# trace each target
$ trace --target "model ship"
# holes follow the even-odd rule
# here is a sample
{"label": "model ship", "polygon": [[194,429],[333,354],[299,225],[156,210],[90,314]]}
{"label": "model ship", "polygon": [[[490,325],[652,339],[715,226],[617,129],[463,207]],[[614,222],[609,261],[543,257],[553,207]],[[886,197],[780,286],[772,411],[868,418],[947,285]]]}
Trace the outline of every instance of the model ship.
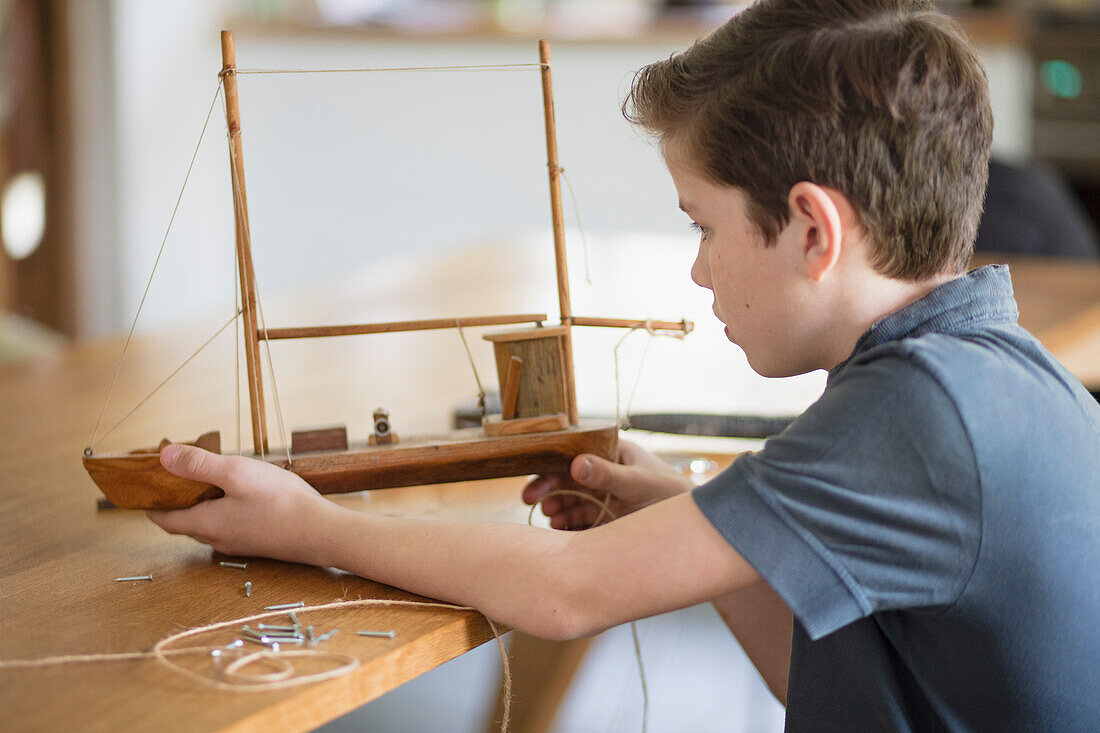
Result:
{"label": "model ship", "polygon": [[[539,46],[560,324],[547,326],[545,313],[423,320],[367,324],[269,329],[261,327],[258,315],[246,196],[234,42],[230,31],[221,32],[223,83],[226,105],[241,304],[254,456],[296,473],[323,494],[383,488],[567,471],[571,459],[582,452],[614,459],[617,454],[618,425],[612,421],[580,421],[575,391],[571,329],[577,325],[690,332],[692,323],[582,317],[571,314],[553,103],[549,43],[540,40]],[[293,431],[289,450],[270,450],[260,358],[261,340],[317,338],[477,326],[510,326],[509,330],[484,335],[494,348],[503,412],[485,417],[480,427],[457,429],[445,435],[413,437],[395,435],[384,410],[374,413],[374,433],[361,442],[349,442],[344,427]],[[124,508],[182,508],[222,495],[220,488],[174,476],[160,466],[159,450],[169,443],[165,439],[158,447],[107,453],[84,452],[84,467],[110,502]],[[220,434],[212,430],[192,444],[220,453]]]}

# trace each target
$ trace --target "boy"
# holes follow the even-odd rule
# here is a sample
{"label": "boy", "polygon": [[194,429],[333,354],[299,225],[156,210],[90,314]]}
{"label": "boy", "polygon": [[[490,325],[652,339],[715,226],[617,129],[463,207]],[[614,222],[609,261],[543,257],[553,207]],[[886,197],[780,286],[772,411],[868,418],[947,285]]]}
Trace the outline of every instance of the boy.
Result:
{"label": "boy", "polygon": [[[262,463],[172,445],[160,453],[166,469],[222,486],[227,496],[181,511],[148,513],[166,531],[189,534],[223,552],[334,566],[435,598],[477,607],[492,618],[544,638],[571,638],[693,603],[712,601],[786,709],[790,730],[1087,729],[1099,724],[1100,706],[1090,683],[1100,657],[1100,586],[1090,572],[1100,567],[1100,408],[1033,338],[1019,328],[1007,269],[986,267],[965,275],[983,198],[992,122],[984,73],[969,43],[925,0],[761,0],[687,51],[640,71],[626,104],[627,117],[656,134],[684,209],[701,233],[692,279],[714,293],[714,312],[757,372],[775,377],[828,369],[826,392],[788,430],[695,491],[636,446],[623,445],[622,466],[579,455],[567,476],[542,476],[524,490],[530,504],[559,487],[612,492],[620,519],[585,532],[557,532],[512,525],[456,525],[363,515],[326,501],[294,475]],[[594,519],[595,507],[551,495],[543,505],[555,528],[581,528]]]}

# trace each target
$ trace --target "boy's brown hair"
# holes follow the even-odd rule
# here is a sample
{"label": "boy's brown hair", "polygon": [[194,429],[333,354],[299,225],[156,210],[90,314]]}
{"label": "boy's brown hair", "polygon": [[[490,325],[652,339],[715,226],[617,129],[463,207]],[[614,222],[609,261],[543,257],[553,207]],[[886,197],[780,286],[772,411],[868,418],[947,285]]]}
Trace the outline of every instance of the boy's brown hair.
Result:
{"label": "boy's brown hair", "polygon": [[936,12],[931,0],[760,0],[687,50],[639,71],[622,109],[629,120],[655,133],[664,147],[674,146],[716,183],[738,187],[748,194],[750,216],[771,244],[789,220],[788,192],[795,183],[806,180],[838,190],[854,205],[874,245],[873,266],[885,276],[910,281],[965,269],[971,254],[984,199],[993,122],[985,73],[973,49],[955,22]]}

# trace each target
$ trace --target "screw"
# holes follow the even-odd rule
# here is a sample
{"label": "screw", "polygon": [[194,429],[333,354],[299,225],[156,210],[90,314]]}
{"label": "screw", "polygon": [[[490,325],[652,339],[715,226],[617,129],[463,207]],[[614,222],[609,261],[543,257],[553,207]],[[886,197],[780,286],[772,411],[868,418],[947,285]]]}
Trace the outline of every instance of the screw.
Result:
{"label": "screw", "polygon": [[357,631],[356,633],[361,636],[383,638],[388,638],[392,639],[395,638],[395,631],[390,630],[388,631]]}

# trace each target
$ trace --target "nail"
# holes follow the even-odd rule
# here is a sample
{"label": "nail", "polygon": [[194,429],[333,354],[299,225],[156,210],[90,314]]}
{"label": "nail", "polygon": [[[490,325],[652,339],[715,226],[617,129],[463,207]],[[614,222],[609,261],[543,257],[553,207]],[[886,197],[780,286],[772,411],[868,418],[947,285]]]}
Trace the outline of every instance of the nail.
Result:
{"label": "nail", "polygon": [[235,562],[222,561],[218,564],[222,567],[231,568],[246,570],[248,569],[248,564]]}
{"label": "nail", "polygon": [[592,471],[592,464],[589,458],[583,458],[579,463],[577,473],[577,479],[583,481],[590,478]]}
{"label": "nail", "polygon": [[271,605],[265,606],[264,611],[281,611],[285,609],[299,609],[306,605],[306,601],[299,601],[296,603],[280,603],[277,605]]}
{"label": "nail", "polygon": [[250,581],[246,581],[245,586],[245,591],[246,597],[251,597],[252,584]]}
{"label": "nail", "polygon": [[394,639],[396,631],[390,630],[388,631],[356,631],[357,635],[369,637],[386,638]]}
{"label": "nail", "polygon": [[330,638],[340,630],[337,628],[316,637],[314,641],[315,643],[325,641]]}
{"label": "nail", "polygon": [[141,576],[134,576],[120,577],[115,579],[116,582],[133,581],[152,581],[153,579],[152,574]]}
{"label": "nail", "polygon": [[262,623],[258,623],[258,629],[267,630],[285,631],[289,632],[298,630],[296,626],[290,626],[270,625]]}

